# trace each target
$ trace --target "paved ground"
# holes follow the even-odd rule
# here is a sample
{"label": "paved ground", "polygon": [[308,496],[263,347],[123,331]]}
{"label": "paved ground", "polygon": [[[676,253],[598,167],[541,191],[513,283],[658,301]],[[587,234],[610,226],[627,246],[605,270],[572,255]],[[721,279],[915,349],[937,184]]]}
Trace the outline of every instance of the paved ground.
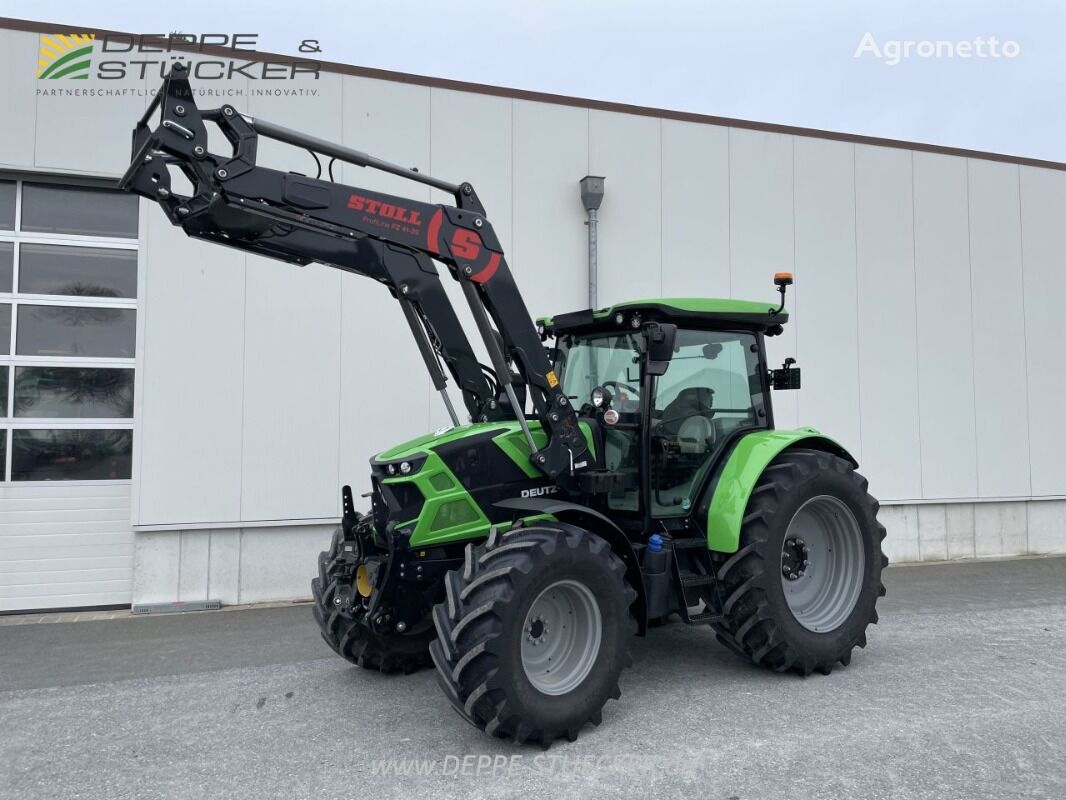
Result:
{"label": "paved ground", "polygon": [[[178,616],[0,627],[0,798],[254,798],[523,797],[645,797],[735,800],[781,798],[1064,798],[1066,785],[1066,559],[891,568],[880,623],[848,669],[806,679],[771,674],[749,667],[716,644],[708,630],[671,626],[636,644],[636,664],[623,680],[623,699],[608,705],[602,726],[547,751],[509,746],[481,735],[450,711],[429,673],[393,678],[350,669],[319,641],[306,606]],[[405,777],[381,774],[388,757],[430,760]]]}

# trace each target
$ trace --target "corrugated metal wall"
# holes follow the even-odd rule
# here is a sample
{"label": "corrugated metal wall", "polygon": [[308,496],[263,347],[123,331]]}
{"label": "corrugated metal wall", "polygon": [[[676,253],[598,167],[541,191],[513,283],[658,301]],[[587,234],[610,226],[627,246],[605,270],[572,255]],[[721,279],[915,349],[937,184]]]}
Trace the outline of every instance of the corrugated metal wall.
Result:
{"label": "corrugated metal wall", "polygon": [[[296,102],[252,100],[251,111],[477,187],[536,314],[584,306],[585,232],[576,181],[587,172],[608,176],[601,220],[602,302],[652,296],[719,294],[772,300],[771,272],[791,268],[798,276],[787,334],[772,343],[774,359],[796,354],[805,372],[802,392],[776,395],[779,425],[812,424],[837,436],[858,455],[878,495],[891,502],[1066,496],[1066,466],[1056,457],[1054,409],[1066,386],[1066,375],[1055,369],[1056,311],[1052,306],[1065,210],[1066,175],[1054,171],[934,154],[564,107],[351,77],[325,76],[326,98]],[[188,241],[155,215],[147,229],[146,367],[138,523],[157,524],[324,518],[338,513],[333,488],[346,480],[365,487],[365,456],[444,421],[394,304],[379,286],[317,266],[297,270]],[[394,178],[346,167],[343,178],[381,189],[411,194]],[[293,151],[286,165],[300,170],[303,157]]]}

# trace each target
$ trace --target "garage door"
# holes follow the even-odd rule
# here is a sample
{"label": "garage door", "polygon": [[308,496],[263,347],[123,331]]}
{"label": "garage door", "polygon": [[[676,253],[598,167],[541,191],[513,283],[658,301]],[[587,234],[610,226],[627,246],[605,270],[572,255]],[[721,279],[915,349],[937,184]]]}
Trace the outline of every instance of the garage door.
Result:
{"label": "garage door", "polygon": [[133,550],[129,508],[132,451],[137,301],[137,201],[134,197],[99,186],[58,182],[47,177],[0,177],[0,519],[0,611],[121,605],[130,603]]}

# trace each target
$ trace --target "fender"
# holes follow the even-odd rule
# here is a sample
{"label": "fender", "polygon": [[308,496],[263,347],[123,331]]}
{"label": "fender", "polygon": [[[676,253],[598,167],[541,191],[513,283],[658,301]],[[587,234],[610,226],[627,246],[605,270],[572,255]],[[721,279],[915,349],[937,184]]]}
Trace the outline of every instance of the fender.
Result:
{"label": "fender", "polygon": [[764,470],[781,452],[794,447],[822,450],[842,458],[857,466],[857,462],[851,454],[838,443],[812,427],[789,430],[765,430],[749,433],[739,441],[720,472],[714,488],[707,518],[707,541],[709,550],[725,553],[732,553],[738,550],[740,532],[749,499]]}
{"label": "fender", "polygon": [[495,503],[495,507],[530,513],[550,515],[561,522],[568,522],[589,530],[605,539],[614,553],[621,558],[626,568],[626,579],[638,594],[631,608],[638,623],[638,635],[645,635],[647,628],[647,610],[646,593],[638,559],[630,540],[616,524],[600,512],[583,505],[547,497],[509,498]]}

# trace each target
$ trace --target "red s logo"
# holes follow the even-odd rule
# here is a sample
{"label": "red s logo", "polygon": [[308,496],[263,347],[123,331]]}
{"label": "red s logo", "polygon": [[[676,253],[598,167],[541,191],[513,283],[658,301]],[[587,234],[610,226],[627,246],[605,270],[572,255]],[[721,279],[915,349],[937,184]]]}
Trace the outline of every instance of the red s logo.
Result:
{"label": "red s logo", "polygon": [[458,259],[473,260],[477,258],[481,248],[481,240],[477,233],[471,230],[465,229],[456,229],[451,240],[450,248],[454,257]]}

